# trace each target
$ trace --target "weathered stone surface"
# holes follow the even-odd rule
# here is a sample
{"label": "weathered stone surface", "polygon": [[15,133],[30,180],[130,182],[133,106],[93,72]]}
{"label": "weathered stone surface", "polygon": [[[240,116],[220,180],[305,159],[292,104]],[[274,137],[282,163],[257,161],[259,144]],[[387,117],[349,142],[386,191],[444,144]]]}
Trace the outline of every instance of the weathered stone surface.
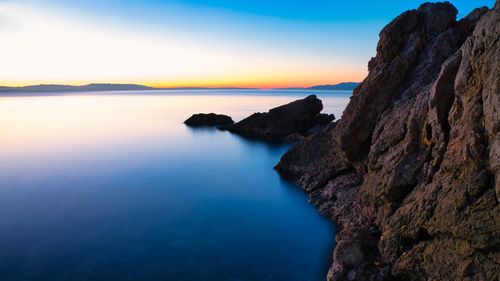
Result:
{"label": "weathered stone surface", "polygon": [[333,264],[328,275],[328,280],[500,280],[500,120],[500,5],[498,0],[494,9],[479,8],[463,19],[455,21],[457,10],[449,3],[422,4],[418,9],[403,13],[381,31],[376,57],[369,62],[369,75],[355,91],[341,119],[318,133],[296,143],[282,158],[276,167],[280,173],[297,178],[321,213],[330,217],[340,226]]}
{"label": "weathered stone surface", "polygon": [[[329,167],[331,162],[336,160],[335,156],[332,152],[331,145],[333,147],[331,131],[337,123],[332,123],[319,132],[308,137],[292,146],[288,152],[282,156],[280,161],[275,168],[283,175],[289,178],[294,178],[296,179],[319,166],[321,166],[320,162],[325,162]],[[306,190],[313,190],[315,185],[303,184]],[[317,168],[317,172],[326,174],[327,172],[322,168]],[[325,180],[318,186],[323,186],[330,177],[325,175]]]}
{"label": "weathered stone surface", "polygon": [[231,117],[224,115],[212,113],[198,113],[200,114],[195,114],[183,122],[187,125],[193,127],[206,126],[214,126],[229,125],[234,123],[234,122]]}
{"label": "weathered stone surface", "polygon": [[324,125],[332,121],[335,117],[333,115],[319,114],[323,108],[322,101],[314,95],[271,109],[268,113],[255,113],[248,117],[232,125],[221,128],[247,137],[263,139],[269,141],[281,141],[289,136],[290,141],[299,139],[298,135],[305,136],[309,130],[317,125]]}

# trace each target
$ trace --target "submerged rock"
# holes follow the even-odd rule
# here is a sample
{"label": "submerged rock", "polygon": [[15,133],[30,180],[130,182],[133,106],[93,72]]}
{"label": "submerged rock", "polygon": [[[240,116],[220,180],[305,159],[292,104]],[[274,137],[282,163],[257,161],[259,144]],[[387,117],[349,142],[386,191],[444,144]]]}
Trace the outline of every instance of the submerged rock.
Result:
{"label": "submerged rock", "polygon": [[313,94],[303,99],[299,100],[272,109],[266,113],[255,113],[239,122],[228,126],[222,126],[221,128],[247,137],[263,139],[269,141],[281,141],[285,139],[292,140],[297,140],[307,135],[308,130],[317,125],[324,125],[332,121],[335,117],[331,114],[319,114],[323,108],[322,101]]}
{"label": "submerged rock", "polygon": [[212,113],[198,113],[200,114],[195,114],[183,122],[187,125],[193,127],[206,126],[214,126],[229,125],[234,123],[234,122],[231,117],[224,115]]}
{"label": "submerged rock", "polygon": [[369,62],[369,75],[356,89],[340,121],[296,143],[282,158],[275,168],[282,174],[296,178],[322,213],[332,218],[340,227],[333,263],[328,274],[328,280],[499,280],[500,276],[500,66],[500,4],[498,0],[493,9],[479,8],[461,20],[456,20],[457,10],[449,3],[422,4],[418,9],[405,12],[385,27],[380,34],[376,57]]}

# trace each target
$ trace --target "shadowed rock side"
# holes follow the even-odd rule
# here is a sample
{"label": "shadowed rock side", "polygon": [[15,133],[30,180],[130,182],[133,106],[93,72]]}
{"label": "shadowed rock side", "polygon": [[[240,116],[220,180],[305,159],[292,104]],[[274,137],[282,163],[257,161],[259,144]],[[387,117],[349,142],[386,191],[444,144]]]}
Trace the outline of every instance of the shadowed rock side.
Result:
{"label": "shadowed rock side", "polygon": [[229,125],[234,123],[234,122],[231,117],[224,115],[212,113],[198,113],[200,114],[195,114],[191,116],[191,117],[184,121],[184,124],[194,127],[207,126],[214,126]]}
{"label": "shadowed rock side", "polygon": [[268,141],[297,140],[308,134],[314,127],[328,124],[335,119],[334,114],[319,114],[323,108],[322,101],[314,95],[271,109],[268,113],[255,113],[239,122],[232,125],[219,127],[222,129],[248,137],[262,139]]}
{"label": "shadowed rock side", "polygon": [[405,12],[381,30],[376,57],[369,62],[369,75],[356,90],[340,121],[297,143],[283,156],[276,168],[283,175],[297,178],[321,213],[332,218],[340,227],[332,265],[328,274],[328,280],[500,280],[500,123],[499,119],[500,103],[500,5],[498,0],[493,9],[479,8],[460,21],[456,21],[457,10],[449,3],[422,4],[418,9]]}

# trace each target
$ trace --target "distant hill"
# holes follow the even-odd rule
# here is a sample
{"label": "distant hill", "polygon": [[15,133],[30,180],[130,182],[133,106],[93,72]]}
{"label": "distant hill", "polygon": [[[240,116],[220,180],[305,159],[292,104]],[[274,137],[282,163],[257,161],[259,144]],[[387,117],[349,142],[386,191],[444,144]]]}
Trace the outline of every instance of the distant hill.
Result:
{"label": "distant hill", "polygon": [[[182,87],[160,88],[156,88],[135,84],[123,84],[101,83],[93,83],[87,85],[77,86],[69,85],[47,84],[35,85],[19,87],[12,87],[0,86],[0,93],[31,92],[67,92],[90,91],[117,91],[140,90],[258,90],[258,88],[223,87],[216,88],[204,87]],[[333,85],[321,85],[304,88],[305,87],[287,88],[279,88],[282,90],[353,90],[360,83],[354,82],[346,82]]]}
{"label": "distant hill", "polygon": [[282,88],[280,89],[287,90],[352,90],[360,84],[359,82],[343,82],[341,83],[335,84],[331,85],[331,84],[320,85],[309,87],[298,87]]}
{"label": "distant hill", "polygon": [[257,90],[257,88],[226,87],[213,88],[207,87],[181,87],[159,88],[150,87],[136,84],[122,84],[100,83],[94,83],[86,85],[78,86],[68,85],[48,84],[34,85],[19,87],[12,87],[0,86],[0,93],[27,92],[67,92],[90,91],[116,91],[139,90],[212,90]]}
{"label": "distant hill", "polygon": [[360,84],[359,82],[342,82],[344,83],[340,83],[332,85],[326,84],[328,85],[319,85],[306,88],[308,90],[352,90]]}
{"label": "distant hill", "polygon": [[0,86],[0,92],[50,92],[73,91],[106,91],[129,90],[150,90],[155,88],[134,84],[100,84],[95,83],[81,86],[46,84],[29,86],[19,87],[4,87]]}

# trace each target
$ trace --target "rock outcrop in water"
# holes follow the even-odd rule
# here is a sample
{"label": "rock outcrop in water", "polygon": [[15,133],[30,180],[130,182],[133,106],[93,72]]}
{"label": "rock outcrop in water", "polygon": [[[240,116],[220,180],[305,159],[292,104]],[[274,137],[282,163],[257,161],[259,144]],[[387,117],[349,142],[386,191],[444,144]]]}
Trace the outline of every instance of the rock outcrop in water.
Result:
{"label": "rock outcrop in water", "polygon": [[355,91],[340,121],[297,143],[283,156],[276,168],[283,175],[297,178],[321,213],[332,218],[341,228],[336,238],[337,242],[328,276],[328,280],[500,280],[500,133],[500,4],[498,0],[493,9],[479,8],[461,20],[456,20],[457,10],[449,3],[422,4],[418,9],[405,12],[381,30],[376,57],[369,62],[369,75]]}
{"label": "rock outcrop in water", "polygon": [[308,132],[316,126],[326,125],[335,119],[334,114],[320,114],[323,107],[321,100],[314,95],[311,95],[307,97],[272,109],[266,113],[255,113],[248,117],[232,125],[226,126],[222,126],[221,128],[246,137],[262,139],[268,141],[296,140],[308,134]]}
{"label": "rock outcrop in water", "polygon": [[231,117],[225,115],[212,113],[198,113],[200,114],[195,114],[191,116],[191,117],[184,121],[184,124],[194,127],[209,126],[215,126],[230,125],[234,123],[234,122]]}

